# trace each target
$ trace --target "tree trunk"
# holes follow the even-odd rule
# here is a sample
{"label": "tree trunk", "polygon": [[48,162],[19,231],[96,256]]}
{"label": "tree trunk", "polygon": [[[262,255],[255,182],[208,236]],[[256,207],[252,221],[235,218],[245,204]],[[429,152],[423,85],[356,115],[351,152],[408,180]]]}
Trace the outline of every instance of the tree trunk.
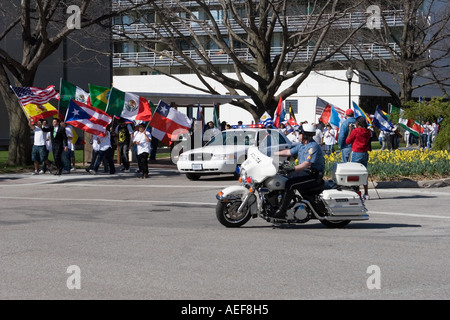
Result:
{"label": "tree trunk", "polygon": [[31,153],[32,147],[30,129],[28,125],[28,121],[18,99],[9,87],[10,82],[6,73],[2,66],[0,68],[0,81],[3,85],[0,86],[0,93],[5,104],[9,119],[9,141],[7,165],[23,165],[23,166],[31,164]]}
{"label": "tree trunk", "polygon": [[11,95],[8,97],[4,97],[6,108],[8,112],[10,128],[10,135],[8,153],[8,165],[27,165],[31,164],[31,152],[32,148],[30,130],[28,125],[28,121],[16,97]]}

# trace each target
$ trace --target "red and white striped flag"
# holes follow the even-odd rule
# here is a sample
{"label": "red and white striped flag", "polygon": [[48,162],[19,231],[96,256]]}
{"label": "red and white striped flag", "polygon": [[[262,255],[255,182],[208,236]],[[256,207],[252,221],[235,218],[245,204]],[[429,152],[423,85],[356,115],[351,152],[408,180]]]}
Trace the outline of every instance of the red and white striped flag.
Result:
{"label": "red and white striped flag", "polygon": [[152,128],[152,136],[161,141],[167,145],[169,145],[173,142],[173,138],[175,138],[180,134],[188,132],[192,124],[192,120],[187,117],[186,115],[171,107],[163,101],[160,101],[148,125]]}
{"label": "red and white striped flag", "polygon": [[69,103],[65,121],[67,123],[86,132],[103,137],[105,136],[106,128],[112,121],[112,117],[107,114],[103,111],[97,108],[90,106],[78,101],[72,100]]}
{"label": "red and white striped flag", "polygon": [[33,104],[42,105],[47,103],[53,99],[60,99],[60,95],[58,93],[55,89],[55,86],[51,85],[44,89],[39,88],[35,87],[15,87],[11,86],[11,88],[16,95],[19,99],[22,105],[24,106],[31,103]]}

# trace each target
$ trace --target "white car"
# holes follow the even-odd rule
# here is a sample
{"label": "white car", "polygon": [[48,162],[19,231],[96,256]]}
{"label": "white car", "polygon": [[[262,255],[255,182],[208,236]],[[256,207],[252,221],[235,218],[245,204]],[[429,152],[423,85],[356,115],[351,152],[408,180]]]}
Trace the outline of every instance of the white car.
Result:
{"label": "white car", "polygon": [[264,153],[269,156],[273,156],[274,151],[290,148],[292,143],[282,132],[277,129],[255,128],[245,128],[243,129],[233,129],[222,131],[211,139],[205,146],[183,152],[179,157],[177,163],[177,168],[180,173],[185,173],[188,179],[193,180],[199,179],[201,175],[216,174],[237,174],[236,170],[246,159],[248,147],[256,146]]}

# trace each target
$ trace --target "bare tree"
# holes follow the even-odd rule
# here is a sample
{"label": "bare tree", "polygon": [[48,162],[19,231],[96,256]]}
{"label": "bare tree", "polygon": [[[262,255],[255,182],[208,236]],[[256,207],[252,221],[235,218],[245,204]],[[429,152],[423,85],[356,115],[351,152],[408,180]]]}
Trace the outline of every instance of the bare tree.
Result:
{"label": "bare tree", "polygon": [[[156,16],[146,24],[146,32],[137,31],[126,26],[115,29],[115,34],[126,40],[138,39],[139,44],[155,55],[187,68],[200,79],[203,87],[197,87],[183,81],[174,74],[156,64],[146,64],[146,66],[205,93],[218,94],[216,88],[210,83],[212,79],[220,83],[233,95],[245,95],[250,97],[252,101],[240,100],[233,100],[231,104],[241,107],[251,113],[256,122],[266,110],[272,115],[275,111],[280,95],[285,99],[297,92],[299,86],[316,67],[327,61],[340,49],[365,22],[358,25],[351,24],[348,14],[351,10],[358,6],[358,2],[331,0],[326,1],[250,0],[217,0],[213,6],[211,1],[188,1],[173,0],[169,1],[156,1],[149,5]],[[345,24],[345,37],[336,42],[329,32],[334,28],[342,29]],[[280,88],[287,81],[291,81],[289,87],[280,92]],[[224,63],[232,66],[232,72],[228,69],[223,69]],[[218,55],[223,63],[217,63]]]}
{"label": "bare tree", "polygon": [[[8,164],[25,164],[29,163],[31,151],[30,135],[26,117],[20,107],[17,99],[9,86],[32,86],[38,69],[41,63],[55,52],[65,39],[80,28],[84,29],[97,24],[125,11],[111,12],[111,1],[100,1],[82,0],[66,1],[49,0],[21,1],[12,0],[10,1],[1,1],[0,6],[1,25],[0,34],[0,93],[5,103],[9,118],[10,128],[10,134]],[[72,25],[66,22],[71,15],[67,13],[68,5],[76,5],[80,16],[80,26]],[[17,54],[17,50],[8,50],[6,46],[1,46],[1,42],[5,42],[7,38],[13,41],[18,48],[23,47],[22,51]],[[127,10],[135,9],[141,5],[130,6]]]}
{"label": "bare tree", "polygon": [[[394,1],[368,1],[367,5],[375,5],[381,10],[378,18],[380,23],[379,27],[375,27],[369,32],[361,32],[357,39],[367,43],[374,43],[368,47],[363,47],[355,43],[353,50],[359,52],[359,60],[365,66],[359,70],[361,77],[373,85],[387,92],[392,98],[397,106],[406,106],[406,103],[412,99],[414,90],[428,86],[437,85],[445,95],[449,87],[450,74],[449,63],[450,55],[449,36],[450,4],[446,1],[402,0]],[[378,71],[387,71],[400,89],[399,91],[391,87],[380,78]],[[387,17],[396,9],[398,13],[396,23]],[[353,63],[358,62],[352,56]]]}

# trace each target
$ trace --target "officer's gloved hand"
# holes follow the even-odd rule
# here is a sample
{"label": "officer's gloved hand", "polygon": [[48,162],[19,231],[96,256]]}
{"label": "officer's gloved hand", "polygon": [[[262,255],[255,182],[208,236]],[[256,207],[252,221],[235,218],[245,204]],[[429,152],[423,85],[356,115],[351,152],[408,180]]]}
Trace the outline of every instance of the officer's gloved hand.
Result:
{"label": "officer's gloved hand", "polygon": [[285,164],[287,165],[283,165],[282,169],[280,170],[282,174],[288,174],[294,171],[295,171],[295,167],[289,164]]}

